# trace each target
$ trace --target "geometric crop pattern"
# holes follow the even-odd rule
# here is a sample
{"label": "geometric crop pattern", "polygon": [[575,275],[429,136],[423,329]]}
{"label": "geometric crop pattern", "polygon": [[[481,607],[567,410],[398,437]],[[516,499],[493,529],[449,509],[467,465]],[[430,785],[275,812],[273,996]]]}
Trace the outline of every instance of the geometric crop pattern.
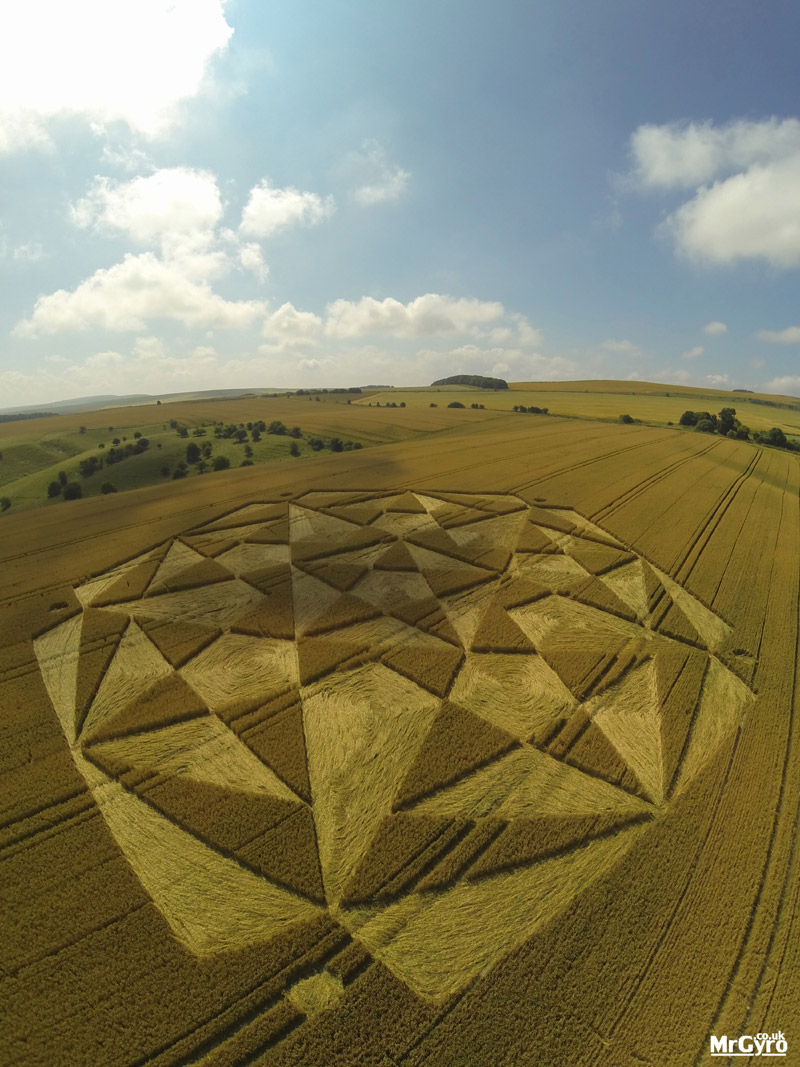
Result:
{"label": "geometric crop pattern", "polygon": [[44,679],[75,760],[121,850],[177,937],[198,956],[251,943],[327,911],[416,993],[434,999],[451,995],[523,942],[619,860],[688,785],[741,720],[752,694],[714,653],[731,635],[728,627],[692,596],[609,534],[569,510],[540,508],[509,494],[309,492],[288,503],[252,503],[78,586],[83,612],[37,639],[35,646]]}

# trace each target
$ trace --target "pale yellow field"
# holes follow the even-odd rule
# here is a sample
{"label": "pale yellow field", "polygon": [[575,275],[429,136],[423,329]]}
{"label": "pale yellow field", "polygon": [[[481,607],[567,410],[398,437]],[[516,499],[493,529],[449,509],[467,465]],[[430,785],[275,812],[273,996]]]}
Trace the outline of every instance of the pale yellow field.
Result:
{"label": "pale yellow field", "polygon": [[[455,400],[464,404],[466,410],[461,413],[464,418],[477,418],[489,411],[512,411],[515,405],[547,407],[550,414],[579,418],[615,420],[625,413],[639,421],[652,424],[676,424],[685,410],[706,410],[716,414],[722,407],[734,407],[741,422],[752,430],[766,430],[776,425],[788,433],[800,433],[800,402],[797,398],[758,394],[738,394],[720,390],[708,390],[679,386],[663,386],[634,382],[587,382],[562,383],[511,383],[508,390],[489,390],[448,386],[408,389],[397,388],[354,401],[358,407],[406,403],[406,410],[429,409],[435,403],[434,414]],[[471,404],[484,404],[484,413],[472,411]],[[760,400],[774,404],[791,405],[791,409],[755,402]]]}

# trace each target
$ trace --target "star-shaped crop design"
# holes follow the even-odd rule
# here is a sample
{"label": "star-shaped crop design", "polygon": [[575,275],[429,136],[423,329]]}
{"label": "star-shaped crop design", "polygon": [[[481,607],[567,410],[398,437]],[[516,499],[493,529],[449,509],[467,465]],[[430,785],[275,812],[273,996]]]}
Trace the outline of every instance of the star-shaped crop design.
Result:
{"label": "star-shaped crop design", "polygon": [[77,587],[82,612],[36,640],[36,656],[74,758],[122,851],[176,935],[197,955],[252,942],[327,911],[419,994],[435,998],[455,992],[525,939],[620,859],[739,724],[752,694],[730,667],[730,628],[691,595],[603,530],[571,511],[541,507],[513,495],[398,491],[390,493],[309,492],[292,501],[247,505]]}

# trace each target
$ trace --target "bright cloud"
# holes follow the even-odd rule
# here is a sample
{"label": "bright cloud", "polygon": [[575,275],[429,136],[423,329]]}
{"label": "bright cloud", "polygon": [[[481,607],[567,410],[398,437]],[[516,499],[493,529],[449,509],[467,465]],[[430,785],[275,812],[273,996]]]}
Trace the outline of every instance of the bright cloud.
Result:
{"label": "bright cloud", "polygon": [[761,330],[756,333],[756,337],[760,340],[768,342],[790,345],[793,344],[800,344],[800,327],[792,326],[779,331]]}
{"label": "bright cloud", "polygon": [[696,123],[641,126],[630,139],[635,179],[644,190],[695,189],[694,195],[667,217],[660,230],[673,241],[677,253],[701,263],[727,265],[748,259],[762,260],[782,269],[800,266],[800,204],[796,192],[800,178],[800,120],[772,118],[758,122],[736,121],[720,126]]}
{"label": "bright cloud", "polygon": [[384,148],[378,141],[365,142],[362,152],[354,154],[351,158],[353,166],[361,172],[363,180],[354,193],[354,198],[363,205],[367,206],[397,200],[406,192],[411,176],[410,172],[389,162]]}
{"label": "bright cloud", "polygon": [[654,188],[687,188],[696,187],[722,174],[744,170],[755,164],[774,164],[800,154],[800,120],[772,118],[758,122],[736,120],[720,127],[710,122],[640,126],[632,136],[630,145],[636,176],[643,186]]}
{"label": "bright cloud", "polygon": [[70,214],[75,225],[101,232],[119,232],[146,246],[162,244],[167,250],[176,245],[204,246],[210,243],[224,211],[216,179],[211,172],[178,167],[159,170],[146,177],[137,177],[127,182],[114,182],[106,177],[96,177],[88,194],[71,207]]}
{"label": "bright cloud", "polygon": [[769,381],[762,386],[763,392],[774,393],[795,397],[800,395],[800,376],[794,375],[776,377]]}
{"label": "bright cloud", "polygon": [[279,188],[272,187],[267,179],[263,179],[251,192],[243,212],[240,230],[245,235],[263,238],[288,227],[300,224],[308,226],[314,225],[331,216],[335,210],[334,198],[330,196],[324,199],[312,192],[304,192],[291,187]]}
{"label": "bright cloud", "polygon": [[693,199],[680,207],[665,224],[665,231],[671,235],[678,251],[692,259],[713,264],[732,264],[743,259],[762,259],[777,267],[788,268],[800,265],[800,199],[796,196],[800,177],[800,152],[795,157],[768,165],[755,165],[746,171],[699,190]]}
{"label": "bright cloud", "polygon": [[703,326],[702,332],[708,335],[721,335],[727,333],[727,326],[725,323],[718,321],[712,321]]}
{"label": "bright cloud", "polygon": [[211,58],[226,48],[233,29],[224,21],[224,0],[138,0],[137,4],[91,0],[72,0],[71,4],[50,0],[29,0],[25,4],[6,5],[0,37],[0,150],[10,150],[49,143],[48,122],[55,117],[76,115],[100,127],[120,120],[147,137],[163,134],[174,121],[176,104],[199,93]]}
{"label": "bright cloud", "polygon": [[503,304],[472,299],[455,299],[437,294],[427,294],[405,304],[391,298],[379,301],[371,297],[363,297],[358,301],[337,300],[327,306],[325,331],[329,336],[341,338],[387,334],[396,337],[424,336],[453,334],[496,321],[505,315]]}
{"label": "bright cloud", "polygon": [[266,311],[262,301],[227,301],[212,290],[211,281],[228,270],[228,265],[224,255],[211,253],[183,258],[178,261],[162,260],[149,251],[138,255],[126,255],[121,263],[97,271],[72,291],[60,290],[38,299],[31,317],[18,323],[13,332],[18,338],[97,328],[119,331],[143,331],[150,319],[165,319],[179,322],[186,326],[223,327],[242,327],[250,325]]}
{"label": "bright cloud", "polygon": [[626,339],[618,340],[610,339],[601,343],[600,347],[605,351],[634,358],[638,358],[643,354],[643,350],[638,346]]}
{"label": "bright cloud", "polygon": [[308,347],[317,344],[317,340],[323,329],[323,320],[314,313],[299,311],[291,304],[287,302],[269,316],[262,329],[263,336],[272,342],[272,348],[265,346],[262,351]]}
{"label": "bright cloud", "polygon": [[252,273],[261,282],[265,281],[269,273],[268,267],[264,259],[262,251],[259,245],[255,243],[244,243],[239,248],[239,262],[242,268]]}
{"label": "bright cloud", "polygon": [[696,346],[681,353],[681,359],[690,360],[698,358],[704,354],[704,350],[703,346]]}

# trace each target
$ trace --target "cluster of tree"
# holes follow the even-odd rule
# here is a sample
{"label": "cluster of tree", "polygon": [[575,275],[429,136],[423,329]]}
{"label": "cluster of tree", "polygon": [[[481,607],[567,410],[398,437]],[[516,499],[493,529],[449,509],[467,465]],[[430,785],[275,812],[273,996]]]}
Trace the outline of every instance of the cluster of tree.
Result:
{"label": "cluster of tree", "polygon": [[722,408],[717,415],[704,411],[695,412],[686,410],[679,419],[680,425],[693,427],[700,432],[711,433],[718,433],[733,439],[744,440],[752,440],[758,443],[770,445],[795,451],[800,451],[800,446],[788,440],[783,430],[778,427],[773,427],[766,431],[751,431],[736,418],[736,411],[732,408]]}
{"label": "cluster of tree", "polygon": [[431,386],[452,385],[465,385],[497,390],[508,389],[508,383],[503,379],[479,375],[469,374],[457,374],[433,382]]}
{"label": "cluster of tree", "polygon": [[483,410],[485,409],[485,405],[476,403],[471,403],[470,408],[476,410]]}
{"label": "cluster of tree", "polygon": [[[326,443],[322,438],[316,437],[311,437],[308,442],[313,451],[318,452],[327,447],[332,452],[338,452],[358,450],[364,446],[359,442],[355,442],[350,440],[344,441],[337,437],[333,437]],[[299,448],[297,453],[292,452],[293,456],[299,454]]]}
{"label": "cluster of tree", "polygon": [[[0,422],[5,422],[16,421],[46,417],[52,417],[53,412],[27,412],[25,413],[14,413],[0,414]],[[2,499],[8,499],[6,496]],[[5,507],[3,510],[7,510]]]}
{"label": "cluster of tree", "polygon": [[59,471],[57,480],[54,480],[49,483],[47,492],[48,498],[52,499],[60,496],[64,499],[79,499],[82,495],[82,490],[80,484],[75,481],[70,482],[65,471]]}
{"label": "cluster of tree", "polygon": [[448,408],[462,409],[464,408],[464,404],[458,401],[453,401],[448,404]]}
{"label": "cluster of tree", "polygon": [[522,413],[543,414],[549,414],[549,409],[545,407],[531,406],[527,407],[523,405],[514,405],[513,411]]}
{"label": "cluster of tree", "polygon": [[[104,465],[112,465],[128,458],[133,455],[141,454],[149,448],[150,441],[137,432],[135,442],[129,442],[122,447],[111,447],[104,456],[96,455],[86,457],[79,462],[78,469],[83,478],[88,478],[102,469]],[[47,492],[49,496],[60,495],[50,491],[54,485],[65,483],[51,482]],[[115,438],[115,444],[120,445],[119,440]]]}
{"label": "cluster of tree", "polygon": [[[287,435],[298,440],[303,436],[300,426],[295,426],[290,429],[280,420],[275,420],[270,423],[269,427],[265,427],[267,433],[283,436]],[[256,429],[264,428],[264,423],[256,424]]]}
{"label": "cluster of tree", "polygon": [[[397,402],[388,402],[383,405],[387,408],[398,408],[398,406],[401,408],[405,408],[407,404],[403,401],[399,402],[399,406]],[[377,406],[380,407],[380,402],[377,402]]]}
{"label": "cluster of tree", "polygon": [[106,464],[113,464],[121,461],[133,455],[137,455],[142,453],[148,449],[150,443],[147,438],[138,435],[138,439],[133,443],[129,442],[122,448],[111,447],[105,455],[105,460]]}
{"label": "cluster of tree", "polygon": [[750,430],[737,419],[735,408],[722,408],[717,416],[707,411],[684,411],[679,420],[679,425],[693,427],[701,432],[710,433],[716,433],[733,438],[743,440],[748,440],[750,436]]}

